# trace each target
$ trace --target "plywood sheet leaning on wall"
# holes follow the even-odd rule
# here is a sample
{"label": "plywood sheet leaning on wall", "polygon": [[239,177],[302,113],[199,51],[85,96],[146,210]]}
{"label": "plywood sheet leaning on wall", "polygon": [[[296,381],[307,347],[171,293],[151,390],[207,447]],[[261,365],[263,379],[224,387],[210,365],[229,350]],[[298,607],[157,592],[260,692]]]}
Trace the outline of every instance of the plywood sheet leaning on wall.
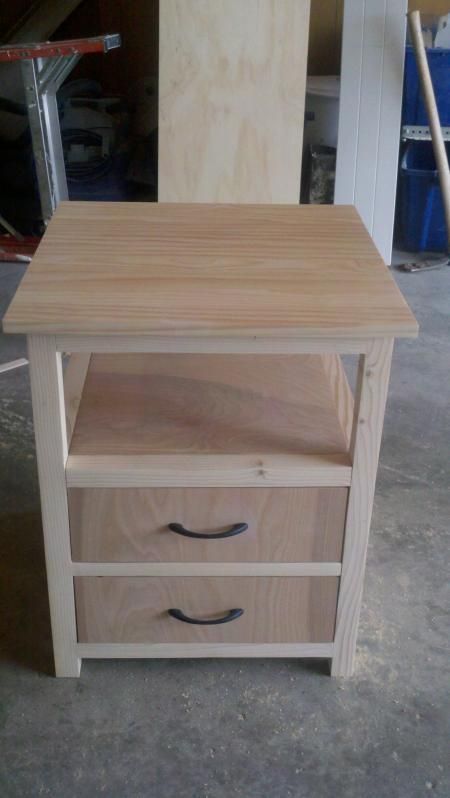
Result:
{"label": "plywood sheet leaning on wall", "polygon": [[173,202],[239,202],[296,203],[299,199],[310,0],[188,0],[160,0],[159,144],[159,200]]}

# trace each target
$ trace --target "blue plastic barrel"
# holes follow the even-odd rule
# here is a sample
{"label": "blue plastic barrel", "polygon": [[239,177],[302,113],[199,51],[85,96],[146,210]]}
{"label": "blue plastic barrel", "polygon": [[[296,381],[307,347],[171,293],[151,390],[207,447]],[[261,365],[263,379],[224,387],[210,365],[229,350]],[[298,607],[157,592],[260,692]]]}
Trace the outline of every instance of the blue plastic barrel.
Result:
{"label": "blue plastic barrel", "polygon": [[[428,126],[428,118],[422,97],[416,61],[412,46],[406,46],[403,107],[403,125],[422,126]],[[442,48],[427,48],[427,56],[438,107],[441,125],[445,127],[450,126],[450,49]]]}
{"label": "blue plastic barrel", "polygon": [[[406,250],[415,252],[424,251],[433,251],[442,252],[447,251],[447,236],[444,211],[439,182],[438,173],[431,142],[413,142],[407,144],[401,161],[400,172],[400,215],[403,243]],[[450,151],[447,145],[447,155]]]}

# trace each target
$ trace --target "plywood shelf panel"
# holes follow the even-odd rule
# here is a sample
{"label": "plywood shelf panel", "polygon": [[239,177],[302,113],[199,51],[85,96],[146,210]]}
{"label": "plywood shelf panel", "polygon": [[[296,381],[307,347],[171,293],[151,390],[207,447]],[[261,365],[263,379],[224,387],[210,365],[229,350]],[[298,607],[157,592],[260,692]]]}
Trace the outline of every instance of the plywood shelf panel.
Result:
{"label": "plywood shelf panel", "polygon": [[[311,355],[264,356],[225,355],[127,354],[92,355],[72,439],[66,470],[68,487],[120,486],[191,486],[342,486],[350,484],[351,474],[348,434],[344,420],[351,411],[352,398],[342,369],[336,370],[331,379],[328,356]],[[347,411],[343,414],[342,402],[348,403]]]}
{"label": "plywood shelf panel", "polygon": [[342,455],[348,451],[348,442],[340,419],[322,356],[276,356],[210,355],[105,354],[92,356],[71,444],[70,455],[79,456],[198,455],[244,454],[289,455]]}

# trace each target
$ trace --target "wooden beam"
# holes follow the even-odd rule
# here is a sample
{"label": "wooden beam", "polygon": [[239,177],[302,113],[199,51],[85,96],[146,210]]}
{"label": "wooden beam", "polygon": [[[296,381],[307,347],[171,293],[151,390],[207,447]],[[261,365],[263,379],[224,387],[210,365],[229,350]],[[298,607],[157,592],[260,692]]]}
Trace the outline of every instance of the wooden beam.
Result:
{"label": "wooden beam", "polygon": [[83,0],[38,0],[32,3],[25,13],[6,31],[2,37],[3,43],[7,44],[16,43],[26,43],[47,40]]}
{"label": "wooden beam", "polygon": [[342,571],[339,594],[335,639],[335,649],[332,665],[332,676],[346,677],[352,675],[362,595],[367,551],[384,414],[389,378],[393,344],[392,339],[374,342],[372,349],[367,355],[361,356],[355,405],[354,432],[352,438],[354,468],[348,503]]}
{"label": "wooden beam", "polygon": [[333,656],[334,647],[332,643],[256,644],[221,644],[207,643],[181,644],[173,643],[151,644],[107,644],[83,643],[76,646],[78,657],[87,658],[182,658],[256,658],[273,657],[284,658],[329,658]]}
{"label": "wooden beam", "polygon": [[255,487],[349,486],[351,480],[351,467],[348,455],[272,455],[268,456],[234,455],[157,455],[134,456],[94,456],[72,455],[68,457],[66,469],[67,487]]}
{"label": "wooden beam", "polygon": [[64,465],[67,455],[67,451],[61,355],[57,353],[53,336],[30,336],[28,342],[31,386],[44,537],[47,575],[56,675],[78,677],[80,670],[80,661],[75,649],[77,638],[70,546],[69,524]]}

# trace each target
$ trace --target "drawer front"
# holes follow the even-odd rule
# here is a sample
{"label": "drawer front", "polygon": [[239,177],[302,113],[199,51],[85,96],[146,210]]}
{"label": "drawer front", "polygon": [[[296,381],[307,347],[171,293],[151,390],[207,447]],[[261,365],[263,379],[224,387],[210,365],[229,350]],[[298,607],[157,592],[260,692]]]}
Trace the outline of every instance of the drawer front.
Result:
{"label": "drawer front", "polygon": [[[68,490],[72,555],[75,561],[102,562],[335,562],[341,561],[347,496],[347,488],[264,488],[228,489],[210,488],[178,489],[75,488]],[[249,528],[239,534],[219,539],[206,539],[186,537],[168,529],[171,523],[179,524],[185,529],[200,534],[220,534],[244,522]]]}
{"label": "drawer front", "polygon": [[[339,579],[335,577],[232,577],[215,578],[192,577],[75,577],[75,588],[78,634],[79,642],[96,643],[256,643],[329,642],[333,641]],[[169,609],[181,610],[185,616],[193,619],[211,621],[226,617],[231,610],[242,609],[243,615],[226,623],[214,625],[194,625],[170,616]]]}

